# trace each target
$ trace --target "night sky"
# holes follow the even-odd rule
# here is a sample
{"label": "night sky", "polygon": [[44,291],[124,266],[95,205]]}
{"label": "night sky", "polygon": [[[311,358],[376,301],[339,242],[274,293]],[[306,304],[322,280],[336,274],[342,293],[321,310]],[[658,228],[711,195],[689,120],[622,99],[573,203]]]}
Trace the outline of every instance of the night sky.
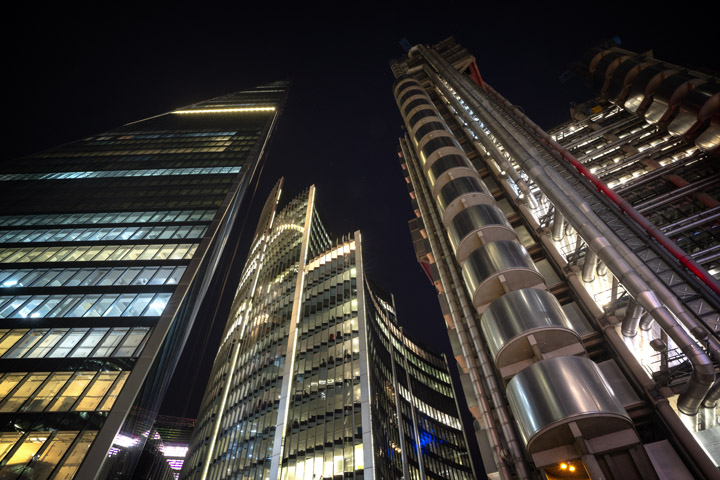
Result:
{"label": "night sky", "polygon": [[[289,196],[314,183],[319,191],[317,200],[331,230],[338,234],[362,230],[367,274],[384,289],[395,294],[398,315],[408,334],[434,349],[450,352],[434,289],[415,260],[407,224],[413,215],[396,153],[402,122],[392,95],[393,78],[387,62],[404,54],[398,41],[405,36],[411,44],[436,42],[452,35],[475,56],[484,79],[546,129],[569,119],[568,103],[586,101],[592,94],[577,77],[563,84],[558,78],[593,45],[617,35],[626,49],[642,52],[653,48],[656,58],[692,68],[718,71],[717,18],[699,8],[663,10],[658,7],[629,8],[623,3],[578,2],[571,4],[536,2],[440,2],[420,1],[389,5],[338,2],[321,6],[301,2],[291,9],[274,2],[254,1],[223,4],[147,2],[138,7],[123,1],[100,6],[90,3],[57,2],[47,9],[31,2],[6,10],[3,38],[6,79],[4,110],[5,124],[4,161],[110,129],[132,121],[237,90],[280,79],[293,79],[288,101],[273,138],[251,212],[257,212],[276,179],[284,175]],[[195,417],[208,373],[194,368],[190,376],[184,365],[210,366],[223,325],[204,326],[191,339],[183,365],[183,381],[174,381],[162,414]],[[251,235],[258,217],[250,213],[246,232]]]}

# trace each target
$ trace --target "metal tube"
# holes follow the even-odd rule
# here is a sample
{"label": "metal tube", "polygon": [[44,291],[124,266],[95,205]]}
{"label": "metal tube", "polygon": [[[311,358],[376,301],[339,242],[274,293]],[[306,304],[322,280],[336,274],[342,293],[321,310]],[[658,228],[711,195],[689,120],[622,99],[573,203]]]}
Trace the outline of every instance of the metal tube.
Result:
{"label": "metal tube", "polygon": [[511,105],[508,101],[501,96],[490,86],[486,85],[488,90],[509,108],[527,125],[536,133],[551,147],[559,153],[575,167],[581,174],[587,178],[615,204],[629,216],[681,263],[717,294],[720,294],[720,282],[698,265],[681,249],[664,235],[658,228],[653,225],[615,192],[597,178],[545,132],[524,114]]}
{"label": "metal tube", "polygon": [[706,479],[720,479],[720,473],[694,437],[683,423],[664,397],[658,397],[655,384],[639,364],[625,342],[618,333],[614,325],[610,324],[603,316],[597,318],[605,337],[617,355],[620,365],[629,370],[633,378],[639,383],[639,387],[645,392],[645,396],[653,405],[661,418],[672,433],[670,439],[673,443],[677,442],[690,458],[693,464]]}
{"label": "metal tube", "polygon": [[[559,208],[582,237],[589,240],[592,248],[625,287],[658,322],[693,364],[693,374],[686,390],[678,399],[678,408],[685,414],[696,414],[705,395],[709,390],[714,380],[714,368],[712,362],[699,345],[677,323],[672,315],[655,295],[654,290],[635,271],[647,269],[646,273],[655,280],[653,287],[663,287],[671,306],[686,314],[691,323],[697,324],[686,312],[678,300],[614,234],[597,216],[582,198],[555,172],[547,166],[543,166],[534,157],[537,152],[527,139],[514,137],[493,114],[495,109],[488,98],[483,98],[484,106],[474,99],[483,95],[463,88],[461,74],[442,64],[447,62],[436,54],[420,46],[421,51],[427,60],[456,83],[451,85],[457,91],[466,95],[465,99],[478,116],[516,161],[544,192],[557,208]],[[625,255],[637,261],[632,267],[624,259]],[[596,225],[604,226],[608,235],[601,234]]]}
{"label": "metal tube", "polygon": [[583,143],[591,142],[599,138],[604,134],[614,129],[626,127],[626,125],[632,122],[638,124],[645,123],[641,118],[638,122],[638,118],[634,116],[629,116],[618,124],[611,123],[607,126],[593,131],[594,136],[591,140],[587,140],[584,138],[580,138],[570,143],[566,144],[565,148],[569,150],[574,148]]}
{"label": "metal tube", "polygon": [[676,189],[643,202],[641,202],[634,206],[635,210],[640,213],[643,213],[674,201],[681,197],[686,196],[701,189],[708,187],[720,182],[720,178],[715,177],[711,177],[706,179],[698,181]]}
{"label": "metal tube", "polygon": [[588,247],[586,251],[584,263],[582,269],[582,277],[583,281],[588,282],[592,282],[595,277],[595,268],[597,264],[597,255]]}
{"label": "metal tube", "polygon": [[[686,218],[680,221],[664,226],[662,229],[667,237],[687,230],[694,227],[707,223],[720,217],[720,206],[718,206],[704,211]],[[690,223],[686,222],[690,221]]]}
{"label": "metal tube", "polygon": [[[614,187],[613,190],[618,194],[622,194],[627,190],[650,182],[662,176],[666,175],[679,169],[685,165],[685,162],[675,162],[660,167],[639,177],[629,180],[625,183]],[[666,145],[661,143],[629,157],[624,161],[633,161],[644,156],[649,157],[654,153]],[[612,173],[613,171],[622,169],[622,165],[618,165],[613,169],[606,170],[602,173]],[[687,161],[691,160],[699,155],[700,150],[698,150],[685,160]],[[678,143],[683,142],[683,140],[679,140]]]}
{"label": "metal tube", "polygon": [[716,382],[712,387],[706,396],[703,403],[703,407],[708,408],[714,408],[717,404],[718,399],[720,399],[720,382]]}
{"label": "metal tube", "polygon": [[553,214],[552,235],[552,239],[555,241],[561,241],[564,237],[564,231],[565,219],[560,211],[556,207]]}
{"label": "metal tube", "polygon": [[639,326],[642,330],[649,330],[651,329],[654,322],[652,315],[646,312],[647,313],[644,313],[640,319]]}
{"label": "metal tube", "polygon": [[471,143],[478,153],[482,153],[475,141],[479,141],[483,148],[485,148],[499,166],[513,181],[518,187],[522,193],[527,206],[532,209],[537,208],[537,202],[526,183],[520,176],[515,169],[508,161],[506,157],[502,154],[494,143],[488,139],[486,134],[474,120],[450,91],[438,78],[436,74],[427,67],[424,70],[439,91],[452,106],[471,130],[477,136],[477,140],[471,137]]}
{"label": "metal tube", "polygon": [[[474,310],[464,295],[460,294],[458,297],[472,342],[474,350],[478,357],[490,395],[495,404],[500,426],[506,439],[507,445],[515,463],[517,473],[520,478],[530,478],[529,470],[525,462],[524,451],[520,446],[515,428],[508,410],[503,393],[499,387],[495,371],[485,347],[476,322],[472,314]],[[426,187],[425,176],[413,151],[409,146],[410,141],[406,140],[407,152],[413,160],[412,165],[409,161],[407,166],[417,168],[416,178],[412,184],[424,191]],[[455,258],[453,251],[447,246],[445,235],[440,234],[438,240],[446,259]],[[465,285],[462,277],[455,271],[454,264],[450,260],[447,264],[454,285]],[[438,123],[446,123],[440,116],[434,120]],[[443,232],[443,226],[439,222],[436,231]],[[434,215],[434,208],[429,208],[430,216]],[[425,198],[433,198],[426,191]],[[408,129],[412,130],[413,125],[407,124]],[[444,129],[450,130],[445,124]]]}
{"label": "metal tube", "polygon": [[[590,158],[606,152],[620,145],[623,145],[635,139],[651,132],[647,131],[653,129],[658,129],[654,124],[645,124],[645,128],[643,128],[637,132],[610,142],[586,154],[581,155],[577,157],[579,161],[584,161]],[[646,123],[641,118],[637,124]],[[613,129],[617,129],[617,125],[612,125]],[[569,150],[567,146],[564,147]]]}
{"label": "metal tube", "polygon": [[597,263],[596,273],[600,276],[605,276],[607,273],[607,267],[605,263],[600,260]]}
{"label": "metal tube", "polygon": [[623,335],[630,337],[634,337],[636,335],[641,316],[643,311],[638,302],[631,298],[626,309],[621,328]]}

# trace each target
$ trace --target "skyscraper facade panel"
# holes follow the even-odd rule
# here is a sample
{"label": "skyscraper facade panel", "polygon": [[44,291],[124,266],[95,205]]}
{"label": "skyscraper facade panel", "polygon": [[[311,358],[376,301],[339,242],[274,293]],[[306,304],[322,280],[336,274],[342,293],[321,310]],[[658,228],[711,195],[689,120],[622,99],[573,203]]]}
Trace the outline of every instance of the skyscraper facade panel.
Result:
{"label": "skyscraper facade panel", "polygon": [[436,287],[468,402],[473,415],[487,473],[502,478],[533,478],[541,473],[551,478],[662,478],[668,474],[684,478],[718,478],[718,456],[714,446],[716,402],[720,393],[715,372],[719,356],[717,330],[720,308],[714,250],[718,240],[713,213],[717,203],[713,167],[717,162],[715,79],[660,63],[648,57],[614,49],[594,51],[586,65],[592,79],[609,101],[596,100],[573,108],[574,120],[548,134],[483,80],[472,55],[451,38],[432,46],[416,45],[404,58],[390,62],[396,80],[393,91],[406,128],[398,151],[417,218],[410,222],[417,258]]}
{"label": "skyscraper facade panel", "polygon": [[202,306],[216,294],[208,289],[213,279],[226,275],[235,245],[227,240],[237,234],[242,219],[240,210],[283,102],[286,83],[278,82],[177,110],[29,156],[5,165],[0,176],[3,194],[0,239],[0,356],[0,475],[4,478],[119,478],[132,472],[149,432],[184,342]]}
{"label": "skyscraper facade panel", "polygon": [[395,319],[394,307],[364,277],[360,234],[334,241],[324,227],[315,204],[314,186],[281,207],[279,183],[266,203],[237,292],[234,305],[208,385],[181,478],[191,479],[252,478],[296,479],[335,478],[473,478],[471,466],[446,363],[405,337]]}

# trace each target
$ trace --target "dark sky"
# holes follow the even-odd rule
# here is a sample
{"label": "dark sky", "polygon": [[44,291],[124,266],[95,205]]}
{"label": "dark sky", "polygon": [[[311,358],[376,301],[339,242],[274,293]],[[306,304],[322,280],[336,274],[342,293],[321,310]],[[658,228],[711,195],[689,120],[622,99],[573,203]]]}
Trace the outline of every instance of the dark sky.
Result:
{"label": "dark sky", "polygon": [[[656,58],[683,65],[718,70],[716,17],[695,9],[665,11],[658,5],[632,9],[623,3],[491,2],[420,1],[381,5],[347,2],[318,5],[297,1],[292,8],[273,2],[234,2],[226,4],[144,2],[140,7],[126,2],[83,3],[59,2],[47,8],[29,1],[6,10],[3,34],[6,80],[4,110],[5,124],[4,161],[215,96],[278,79],[293,78],[291,93],[271,146],[255,203],[261,203],[278,176],[285,176],[290,194],[316,183],[319,202],[331,229],[339,234],[363,230],[367,273],[386,290],[395,293],[400,322],[421,342],[441,350],[449,350],[434,290],[416,263],[406,223],[413,215],[395,152],[402,122],[392,96],[392,77],[387,61],[404,53],[398,41],[405,36],[411,44],[435,42],[452,35],[475,55],[484,79],[546,129],[569,118],[568,102],[588,100],[590,93],[577,78],[563,85],[558,78],[593,45],[617,35],[625,48],[636,51],[654,50]],[[206,376],[200,372],[189,388],[197,393],[188,401],[166,406],[167,414],[195,417]],[[188,350],[198,354],[206,337],[197,335]],[[214,357],[215,347],[206,348],[206,358]],[[255,219],[250,220],[249,232],[253,232]]]}

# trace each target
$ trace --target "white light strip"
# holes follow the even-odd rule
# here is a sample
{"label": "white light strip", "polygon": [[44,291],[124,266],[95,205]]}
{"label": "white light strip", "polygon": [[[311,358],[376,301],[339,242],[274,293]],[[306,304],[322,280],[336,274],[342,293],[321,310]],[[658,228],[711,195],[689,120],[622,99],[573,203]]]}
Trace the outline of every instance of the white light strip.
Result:
{"label": "white light strip", "polygon": [[255,112],[271,112],[277,109],[273,106],[268,106],[264,107],[247,107],[225,108],[212,108],[200,109],[178,110],[171,112],[177,114],[193,114],[216,113],[232,113]]}

